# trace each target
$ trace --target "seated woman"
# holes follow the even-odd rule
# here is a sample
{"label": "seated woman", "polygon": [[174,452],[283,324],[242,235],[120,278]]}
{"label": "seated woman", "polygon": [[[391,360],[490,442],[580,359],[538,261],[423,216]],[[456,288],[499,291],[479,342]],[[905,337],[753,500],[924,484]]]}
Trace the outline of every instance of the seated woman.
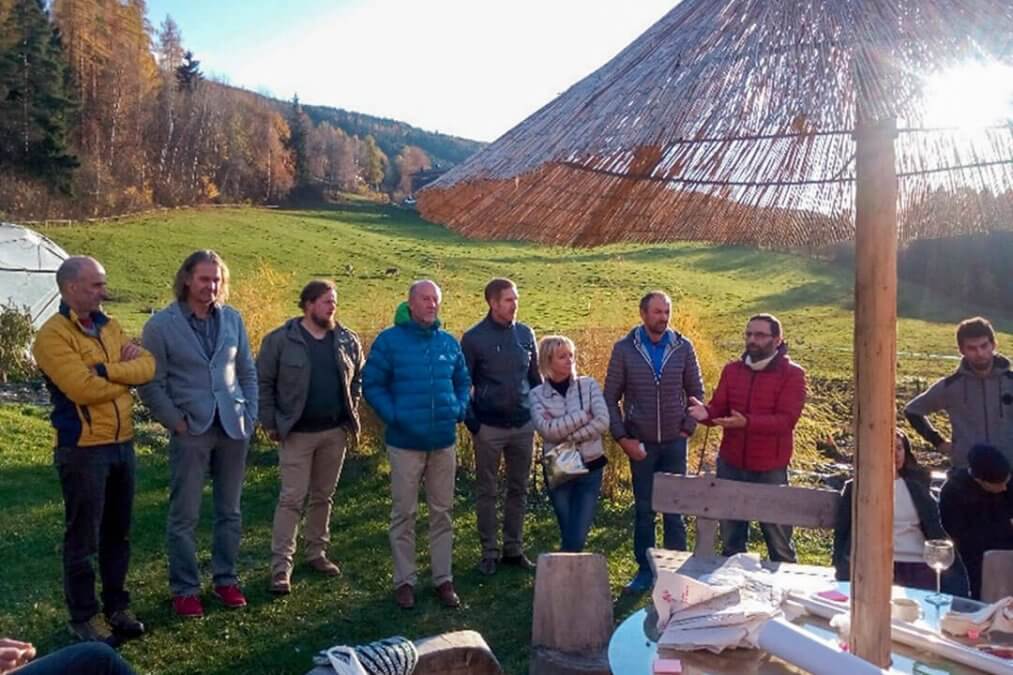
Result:
{"label": "seated woman", "polygon": [[940,496],[940,508],[943,526],[954,541],[957,552],[966,565],[970,581],[971,597],[980,599],[982,583],[982,570],[984,554],[989,550],[1013,550],[1013,489],[1010,485],[1011,473],[1010,463],[998,448],[990,445],[980,444],[972,447],[968,454],[968,468],[956,470],[943,487]]}
{"label": "seated woman", "polygon": [[583,550],[595,513],[599,497],[604,467],[607,463],[604,453],[602,437],[609,427],[609,414],[599,385],[592,377],[576,375],[574,343],[564,336],[547,336],[540,341],[538,352],[539,369],[546,381],[530,391],[530,399],[533,424],[543,439],[543,452],[565,441],[573,441],[589,471],[550,490],[550,496],[561,530],[561,550],[565,552],[579,552]]}
{"label": "seated woman", "polygon": [[[893,500],[894,504],[894,583],[903,586],[934,591],[936,587],[936,573],[922,560],[925,539],[948,539],[940,520],[939,508],[929,489],[929,472],[919,465],[911,450],[910,441],[904,432],[898,429],[895,437],[894,456],[895,475]],[[838,581],[850,581],[850,562],[852,527],[851,516],[853,481],[848,481],[844,486],[834,534],[833,562]],[[953,565],[942,574],[941,590],[951,595],[966,597],[969,593],[966,571],[958,556]]]}

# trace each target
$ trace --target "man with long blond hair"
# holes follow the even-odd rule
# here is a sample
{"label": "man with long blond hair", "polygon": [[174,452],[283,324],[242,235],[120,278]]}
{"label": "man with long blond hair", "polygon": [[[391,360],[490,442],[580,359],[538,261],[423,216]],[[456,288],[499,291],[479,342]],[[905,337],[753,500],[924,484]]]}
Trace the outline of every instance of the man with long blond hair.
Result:
{"label": "man with long blond hair", "polygon": [[228,297],[229,270],[220,256],[212,250],[197,250],[184,261],[176,275],[174,289],[176,299],[150,319],[143,331],[143,345],[154,355],[157,366],[155,378],[139,392],[154,417],[169,430],[170,499],[167,532],[170,589],[176,614],[182,617],[202,617],[201,582],[197,560],[195,531],[199,520],[202,493],[206,474],[212,477],[214,500],[212,563],[214,594],[226,607],[237,608],[247,604],[238,584],[236,565],[241,535],[240,503],[248,444],[257,418],[258,398],[256,371],[243,321],[238,311],[224,303]]}

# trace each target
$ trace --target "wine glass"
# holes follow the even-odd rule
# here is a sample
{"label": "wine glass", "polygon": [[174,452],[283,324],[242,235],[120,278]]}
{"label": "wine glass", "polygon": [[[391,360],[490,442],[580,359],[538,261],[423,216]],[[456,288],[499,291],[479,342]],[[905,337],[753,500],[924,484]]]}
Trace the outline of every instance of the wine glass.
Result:
{"label": "wine glass", "polygon": [[925,540],[923,551],[923,559],[936,573],[937,580],[936,593],[928,596],[925,601],[940,607],[948,602],[948,597],[941,593],[941,572],[949,567],[954,563],[955,557],[954,547],[952,541],[943,539]]}

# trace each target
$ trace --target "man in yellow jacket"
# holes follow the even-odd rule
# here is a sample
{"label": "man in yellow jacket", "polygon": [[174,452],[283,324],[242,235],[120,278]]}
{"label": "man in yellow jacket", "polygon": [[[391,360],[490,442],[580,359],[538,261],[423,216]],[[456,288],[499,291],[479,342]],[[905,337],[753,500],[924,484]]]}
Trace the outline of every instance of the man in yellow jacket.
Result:
{"label": "man in yellow jacket", "polygon": [[[152,380],[156,364],[151,354],[128,340],[118,323],[101,312],[101,304],[107,297],[105,270],[95,259],[76,255],[65,260],[55,275],[61,295],[60,310],[40,328],[32,352],[44,375],[53,405],[51,420],[56,432],[54,459],[65,501],[65,527],[63,557],[65,599],[69,608],[71,632],[81,640],[104,642],[115,646],[122,639],[142,635],[144,626],[129,609],[129,595],[125,589],[130,550],[129,535],[134,494],[135,458],[133,445],[131,388]],[[95,574],[91,560],[97,556],[102,583],[102,614],[95,592]]]}

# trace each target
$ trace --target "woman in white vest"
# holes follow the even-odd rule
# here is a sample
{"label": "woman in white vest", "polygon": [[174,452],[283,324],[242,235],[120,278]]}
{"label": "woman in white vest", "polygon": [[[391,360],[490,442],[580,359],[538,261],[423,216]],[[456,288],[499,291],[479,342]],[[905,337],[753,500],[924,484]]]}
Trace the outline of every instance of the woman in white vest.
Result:
{"label": "woman in white vest", "polygon": [[557,449],[576,447],[587,471],[550,489],[550,497],[561,529],[561,550],[565,552],[579,552],[583,550],[598,504],[604,467],[607,463],[603,448],[602,437],[609,427],[608,410],[599,384],[590,376],[578,376],[576,372],[574,343],[565,336],[547,336],[540,341],[538,352],[539,369],[546,381],[530,391],[532,420],[543,441],[543,453]]}

